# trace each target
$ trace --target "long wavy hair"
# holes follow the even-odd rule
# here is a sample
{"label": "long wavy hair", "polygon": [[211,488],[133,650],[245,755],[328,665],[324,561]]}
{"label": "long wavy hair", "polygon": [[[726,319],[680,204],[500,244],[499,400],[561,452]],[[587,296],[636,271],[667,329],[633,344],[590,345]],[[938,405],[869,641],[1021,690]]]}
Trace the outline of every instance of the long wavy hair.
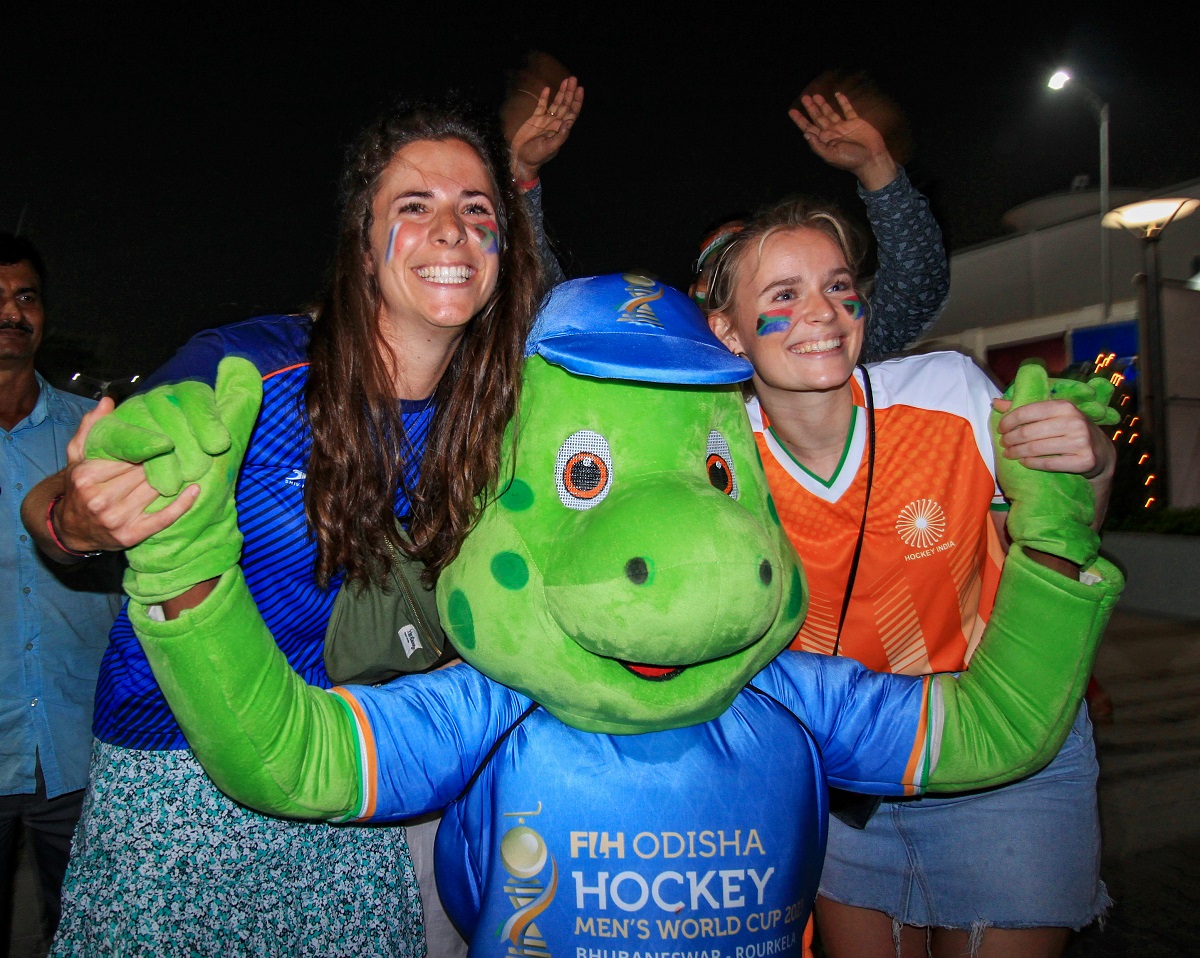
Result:
{"label": "long wavy hair", "polygon": [[[543,290],[542,272],[530,219],[508,172],[508,151],[494,118],[452,96],[442,100],[401,101],[366,128],[349,151],[341,183],[341,211],[336,249],[326,294],[313,324],[305,398],[312,439],[305,490],[305,511],[317,545],[316,579],[324,586],[341,569],[348,582],[382,581],[392,563],[390,544],[424,560],[430,582],[455,557],[482,504],[495,489],[505,428],[519,404],[524,343]],[[434,393],[436,407],[415,490],[405,482],[415,454],[406,436],[388,360],[402,370],[406,358],[391,351],[378,325],[382,297],[369,253],[373,203],[383,172],[399,150],[413,142],[459,140],[477,152],[492,182],[499,236],[499,265],[496,288],[482,310],[468,324]],[[396,542],[393,516],[397,490],[404,492],[410,504],[409,543]]]}

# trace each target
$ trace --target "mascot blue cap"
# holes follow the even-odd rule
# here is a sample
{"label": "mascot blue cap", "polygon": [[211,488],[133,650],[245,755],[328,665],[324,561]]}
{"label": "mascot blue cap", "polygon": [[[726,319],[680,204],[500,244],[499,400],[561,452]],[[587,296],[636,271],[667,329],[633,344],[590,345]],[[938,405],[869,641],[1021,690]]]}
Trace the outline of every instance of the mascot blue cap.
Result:
{"label": "mascot blue cap", "polygon": [[637,273],[626,273],[576,279],[555,287],[543,302],[526,346],[526,356],[537,355],[574,373],[590,377],[676,384],[715,385],[733,384],[749,379],[754,371],[748,360],[735,356],[715,337],[697,306],[680,291]]}

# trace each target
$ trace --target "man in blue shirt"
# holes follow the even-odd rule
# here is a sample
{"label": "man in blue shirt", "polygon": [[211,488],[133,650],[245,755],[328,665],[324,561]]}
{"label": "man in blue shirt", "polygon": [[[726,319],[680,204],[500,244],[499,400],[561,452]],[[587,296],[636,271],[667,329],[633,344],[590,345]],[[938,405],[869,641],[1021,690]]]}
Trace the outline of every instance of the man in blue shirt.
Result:
{"label": "man in blue shirt", "polygon": [[67,552],[62,565],[45,560],[21,523],[20,507],[27,491],[39,480],[66,465],[66,446],[93,401],[58,391],[35,372],[34,363],[44,330],[41,257],[25,238],[0,233],[0,518],[0,616],[5,624],[0,637],[0,955],[8,955],[17,822],[23,822],[31,838],[38,869],[47,941],[58,921],[60,889],[67,864],[72,834],[81,810],[91,747],[91,719],[96,680],[110,625],[119,607],[119,570],[114,557],[97,559]]}

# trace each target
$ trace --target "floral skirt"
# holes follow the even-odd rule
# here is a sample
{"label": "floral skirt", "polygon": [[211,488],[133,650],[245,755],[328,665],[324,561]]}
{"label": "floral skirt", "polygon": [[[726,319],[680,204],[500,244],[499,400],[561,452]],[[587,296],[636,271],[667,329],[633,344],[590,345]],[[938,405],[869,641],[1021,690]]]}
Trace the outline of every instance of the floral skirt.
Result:
{"label": "floral skirt", "polygon": [[190,751],[136,751],[96,742],[93,751],[90,782],[63,889],[63,916],[50,953],[55,956],[401,956],[419,958],[425,954],[420,897],[403,827],[340,826],[275,819],[257,814],[225,797],[209,780]]}

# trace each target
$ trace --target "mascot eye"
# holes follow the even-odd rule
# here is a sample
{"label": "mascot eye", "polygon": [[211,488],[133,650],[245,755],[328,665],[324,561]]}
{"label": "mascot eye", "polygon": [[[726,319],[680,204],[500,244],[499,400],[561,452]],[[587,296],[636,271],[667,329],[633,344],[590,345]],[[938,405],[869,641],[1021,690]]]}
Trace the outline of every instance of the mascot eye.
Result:
{"label": "mascot eye", "polygon": [[709,433],[706,454],[706,470],[710,483],[717,489],[734,499],[739,497],[739,489],[728,444],[720,432],[714,430]]}
{"label": "mascot eye", "polygon": [[566,507],[577,510],[591,509],[605,498],[612,485],[613,469],[611,453],[606,439],[599,434],[588,430],[581,430],[568,437],[558,451],[555,467],[555,480],[560,499]]}

